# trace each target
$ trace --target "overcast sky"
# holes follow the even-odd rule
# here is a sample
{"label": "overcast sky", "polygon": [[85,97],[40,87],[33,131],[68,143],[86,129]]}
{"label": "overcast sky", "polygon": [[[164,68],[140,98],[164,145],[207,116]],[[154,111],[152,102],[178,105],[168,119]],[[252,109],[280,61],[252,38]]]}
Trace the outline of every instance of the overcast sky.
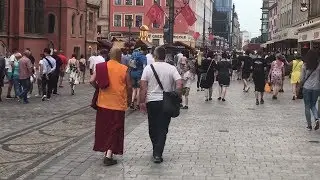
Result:
{"label": "overcast sky", "polygon": [[261,22],[260,20],[262,12],[260,8],[262,7],[262,0],[233,0],[234,3],[236,8],[236,12],[238,13],[238,17],[239,17],[241,31],[246,30],[250,32],[251,34],[251,38],[255,37],[260,35]]}

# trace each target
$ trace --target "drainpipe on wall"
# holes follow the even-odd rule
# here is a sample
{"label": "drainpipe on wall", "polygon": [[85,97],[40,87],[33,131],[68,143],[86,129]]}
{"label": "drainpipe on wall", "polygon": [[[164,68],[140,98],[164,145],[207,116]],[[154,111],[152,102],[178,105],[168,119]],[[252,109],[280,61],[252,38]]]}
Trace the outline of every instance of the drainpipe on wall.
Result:
{"label": "drainpipe on wall", "polygon": [[60,0],[59,5],[60,3],[59,8],[59,46],[58,44],[59,48],[59,51],[62,50],[61,44],[62,38],[62,0]]}
{"label": "drainpipe on wall", "polygon": [[8,1],[8,6],[7,10],[8,8],[7,15],[7,51],[11,51],[9,50],[10,44],[10,21],[11,7],[11,0]]}
{"label": "drainpipe on wall", "polygon": [[85,58],[87,58],[87,22],[88,14],[87,10],[88,10],[87,6],[88,4],[88,0],[86,0],[86,4],[85,9],[86,7],[85,12],[85,44],[84,42],[85,46],[84,44],[85,48],[84,46],[85,50]]}

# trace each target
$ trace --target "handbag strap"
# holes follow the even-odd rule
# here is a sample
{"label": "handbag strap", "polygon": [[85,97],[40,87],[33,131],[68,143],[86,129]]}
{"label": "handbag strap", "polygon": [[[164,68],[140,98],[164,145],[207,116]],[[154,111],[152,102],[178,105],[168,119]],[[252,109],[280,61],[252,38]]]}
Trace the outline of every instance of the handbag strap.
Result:
{"label": "handbag strap", "polygon": [[316,69],[312,70],[312,71],[303,82],[302,85],[302,87],[305,83],[313,73]]}
{"label": "handbag strap", "polygon": [[150,65],[156,79],[159,85],[162,90],[163,92],[164,90],[163,86],[156,71],[153,65],[152,64]]}
{"label": "handbag strap", "polygon": [[214,60],[212,59],[207,71],[206,73],[207,75],[212,65]]}

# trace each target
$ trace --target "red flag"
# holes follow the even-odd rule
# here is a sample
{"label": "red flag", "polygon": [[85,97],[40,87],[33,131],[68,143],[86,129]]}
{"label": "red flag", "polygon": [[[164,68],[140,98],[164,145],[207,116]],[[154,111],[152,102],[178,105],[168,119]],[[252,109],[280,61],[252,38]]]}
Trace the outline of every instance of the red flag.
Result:
{"label": "red flag", "polygon": [[182,7],[181,13],[184,17],[189,26],[191,26],[195,23],[197,19],[193,11],[192,10],[189,5],[186,5],[183,9]]}
{"label": "red flag", "polygon": [[146,15],[150,20],[150,21],[154,23],[161,24],[164,19],[164,12],[160,6],[156,4],[154,4],[149,10]]}
{"label": "red flag", "polygon": [[193,38],[196,40],[200,37],[200,33],[199,32],[195,32],[193,35]]}

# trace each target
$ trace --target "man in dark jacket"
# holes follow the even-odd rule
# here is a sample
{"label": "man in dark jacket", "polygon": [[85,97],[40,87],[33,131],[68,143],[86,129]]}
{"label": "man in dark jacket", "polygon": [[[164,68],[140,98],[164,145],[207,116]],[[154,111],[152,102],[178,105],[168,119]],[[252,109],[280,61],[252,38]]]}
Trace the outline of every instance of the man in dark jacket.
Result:
{"label": "man in dark jacket", "polygon": [[53,92],[54,95],[58,95],[57,89],[58,85],[59,75],[60,77],[61,68],[63,64],[62,60],[61,59],[58,55],[58,51],[56,50],[55,49],[52,56],[56,61],[56,68],[54,73],[54,77]]}

